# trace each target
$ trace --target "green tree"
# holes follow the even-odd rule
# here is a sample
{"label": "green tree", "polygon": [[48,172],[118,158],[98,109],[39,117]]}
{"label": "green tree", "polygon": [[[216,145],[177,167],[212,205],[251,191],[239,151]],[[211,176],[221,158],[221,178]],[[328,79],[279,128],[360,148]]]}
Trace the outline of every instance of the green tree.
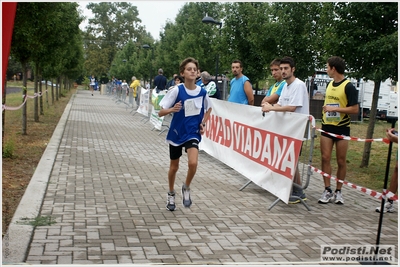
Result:
{"label": "green tree", "polygon": [[[38,79],[43,68],[47,64],[51,64],[59,77],[66,69],[66,63],[71,55],[70,53],[64,53],[73,45],[74,36],[79,36],[80,32],[79,25],[82,21],[77,10],[79,4],[75,3],[68,3],[64,2],[54,3],[49,2],[43,3],[30,3],[31,11],[35,13],[35,18],[30,22],[35,26],[30,30],[34,33],[30,41],[34,47],[31,59],[34,63],[35,69],[35,93],[38,93]],[[40,100],[41,114],[43,114],[43,97],[36,97],[34,100],[34,121],[39,121],[39,102]]]}
{"label": "green tree", "polygon": [[272,55],[276,53],[276,49],[277,45],[272,34],[266,34],[271,27],[270,16],[270,4],[259,2],[238,2],[234,3],[229,3],[225,5],[226,13],[226,17],[224,20],[224,44],[226,44],[226,52],[223,60],[227,70],[230,70],[231,62],[236,59],[242,60],[244,74],[249,77],[254,86],[258,88],[258,82],[266,77],[266,73],[265,66],[273,59]]}
{"label": "green tree", "polygon": [[182,29],[176,25],[176,21],[175,23],[168,21],[164,28],[164,32],[160,35],[159,48],[156,54],[157,59],[159,66],[163,66],[163,69],[166,76],[169,77],[174,73],[178,73],[180,61],[182,60],[178,55],[177,47],[180,40],[182,40],[183,29]]}
{"label": "green tree", "polygon": [[[33,34],[30,30],[31,22],[35,17],[34,13],[31,12],[30,6],[25,3],[18,3],[14,22],[14,27],[10,54],[16,60],[20,61],[23,69],[23,87],[22,94],[24,98],[22,102],[26,101],[27,89],[27,78],[28,64],[30,60],[31,56],[31,45],[30,41]],[[27,109],[25,104],[22,108],[22,134],[25,135],[27,134]]]}
{"label": "green tree", "polygon": [[[75,40],[79,34],[79,26],[81,19],[77,11],[77,3],[53,3],[35,2],[33,3],[18,3],[14,25],[13,38],[11,49],[11,54],[14,58],[19,60],[25,69],[23,79],[24,88],[26,88],[26,66],[29,62],[34,66],[35,76],[35,93],[38,93],[38,78],[40,77],[42,70],[55,70],[59,65],[65,64],[58,69],[66,71],[66,59],[74,54],[70,53],[64,53],[72,44],[71,40]],[[39,97],[34,98],[34,120],[39,122]],[[22,119],[22,133],[26,134],[27,127],[26,118],[26,105],[24,105]],[[43,104],[41,101],[41,112],[43,112]],[[26,89],[22,93],[26,95]],[[72,47],[78,50],[78,47]]]}
{"label": "green tree", "polygon": [[89,3],[86,7],[93,13],[94,18],[89,19],[89,23],[86,29],[84,38],[84,42],[86,53],[86,58],[85,67],[87,71],[86,75],[91,75],[100,76],[104,73],[107,73],[111,66],[117,52],[120,50],[130,41],[141,43],[143,38],[147,36],[139,18],[137,7],[128,2],[101,2],[99,3]]}
{"label": "green tree", "polygon": [[[145,71],[149,68],[143,63],[146,62],[145,55],[147,52],[143,51],[145,50],[140,44],[130,41],[122,48],[122,50],[118,51],[113,61],[111,66],[110,71],[113,75],[119,79],[125,79],[128,83],[131,81],[131,77],[134,76],[138,79],[142,79],[144,76],[148,77],[148,72]],[[149,61],[150,64],[150,58]]]}
{"label": "green tree", "polygon": [[[373,133],[375,124],[377,107],[381,82],[389,78],[394,80],[398,79],[398,2],[384,3],[379,2],[359,3],[355,2],[341,3],[325,3],[325,8],[333,11],[334,17],[331,27],[326,27],[324,37],[326,50],[329,55],[336,55],[344,58],[351,76],[357,78],[362,78],[366,80],[373,80],[375,85],[374,90],[369,123],[366,135],[367,139],[373,138]],[[372,143],[366,142],[364,148],[363,157],[360,167],[367,167],[369,163],[370,152]]]}
{"label": "green tree", "polygon": [[206,15],[212,16],[217,21],[222,17],[221,4],[216,2],[188,2],[180,10],[174,22],[167,22],[164,28],[164,32],[160,36],[160,42],[156,46],[155,54],[156,60],[156,69],[162,67],[166,76],[170,77],[175,73],[179,73],[179,66],[182,60],[188,57],[192,57],[198,60],[201,70],[206,70],[211,73],[215,73],[215,62],[217,54],[223,54],[224,50],[218,44],[220,40],[219,31],[219,27],[203,23],[202,20]]}
{"label": "green tree", "polygon": [[314,73],[316,68],[322,66],[323,62],[319,48],[321,47],[320,40],[318,33],[321,17],[320,13],[322,8],[321,3],[315,2],[306,3],[302,2],[276,2],[272,4],[272,22],[276,24],[271,33],[279,40],[277,44],[277,57],[290,56],[296,61],[296,67],[295,76],[303,80]]}
{"label": "green tree", "polygon": [[83,70],[84,56],[83,43],[82,39],[81,34],[76,34],[72,36],[71,37],[70,42],[69,44],[64,51],[67,56],[68,54],[68,57],[64,57],[65,59],[64,66],[65,66],[64,70],[64,74],[68,77],[70,78],[74,78],[74,80],[82,74]]}
{"label": "green tree", "polygon": [[[52,46],[52,52],[46,60],[47,64],[45,64],[47,77],[57,78],[55,88],[52,86],[52,98],[54,93],[53,89],[56,89],[56,102],[61,96],[61,84],[64,83],[64,90],[65,88],[65,84],[71,84],[70,78],[76,79],[83,71],[84,54],[83,52],[82,33],[79,28],[79,25],[83,19],[78,12],[78,5],[75,3],[64,3],[59,9],[59,17],[64,24],[68,22],[68,26],[60,24],[58,28],[59,36],[59,42]],[[63,76],[64,82],[59,79]]]}

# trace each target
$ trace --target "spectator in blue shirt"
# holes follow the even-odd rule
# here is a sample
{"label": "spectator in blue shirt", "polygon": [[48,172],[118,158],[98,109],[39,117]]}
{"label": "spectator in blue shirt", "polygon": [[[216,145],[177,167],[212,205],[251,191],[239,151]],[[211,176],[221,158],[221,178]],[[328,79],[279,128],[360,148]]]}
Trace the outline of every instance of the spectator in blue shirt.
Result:
{"label": "spectator in blue shirt", "polygon": [[271,62],[270,67],[271,73],[276,82],[270,87],[266,95],[262,101],[261,105],[267,102],[270,104],[276,104],[281,94],[282,89],[286,83],[282,76],[280,68],[280,59],[276,59]]}
{"label": "spectator in blue shirt", "polygon": [[228,98],[228,102],[232,102],[242,104],[250,105],[254,105],[254,96],[252,86],[248,77],[242,74],[243,68],[241,60],[234,60],[231,65],[232,73],[235,77],[231,80],[230,85],[230,94]]}

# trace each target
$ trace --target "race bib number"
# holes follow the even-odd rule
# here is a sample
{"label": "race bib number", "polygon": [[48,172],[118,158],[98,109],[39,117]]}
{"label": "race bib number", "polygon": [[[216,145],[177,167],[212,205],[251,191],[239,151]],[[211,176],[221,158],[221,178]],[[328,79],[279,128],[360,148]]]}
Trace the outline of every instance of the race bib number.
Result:
{"label": "race bib number", "polygon": [[[340,112],[332,111],[328,112],[326,112],[326,120],[329,121],[340,121]],[[333,104],[327,104],[327,106],[335,107],[339,107],[339,104],[335,104],[337,103]]]}
{"label": "race bib number", "polygon": [[199,115],[202,107],[202,97],[196,97],[198,98],[189,99],[184,102],[185,117]]}

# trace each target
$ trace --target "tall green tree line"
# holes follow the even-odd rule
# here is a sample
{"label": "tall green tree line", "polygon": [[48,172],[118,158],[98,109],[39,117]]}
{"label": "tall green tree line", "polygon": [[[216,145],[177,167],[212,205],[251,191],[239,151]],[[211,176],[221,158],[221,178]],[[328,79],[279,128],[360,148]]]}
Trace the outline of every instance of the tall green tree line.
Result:
{"label": "tall green tree line", "polygon": [[[62,76],[72,78],[76,78],[83,69],[83,50],[81,34],[79,27],[82,19],[78,11],[78,7],[77,3],[64,3],[36,2],[32,3],[24,2],[19,2],[17,6],[10,54],[13,60],[20,62],[23,68],[23,95],[27,95],[27,68],[28,64],[33,67],[35,74],[35,93],[39,92],[38,80],[45,75],[46,80]],[[27,134],[27,116],[26,105],[23,105],[22,121],[22,134]],[[39,121],[39,100],[37,96],[34,101],[34,112],[33,116],[35,121]],[[41,114],[43,114],[43,104],[41,101]]]}

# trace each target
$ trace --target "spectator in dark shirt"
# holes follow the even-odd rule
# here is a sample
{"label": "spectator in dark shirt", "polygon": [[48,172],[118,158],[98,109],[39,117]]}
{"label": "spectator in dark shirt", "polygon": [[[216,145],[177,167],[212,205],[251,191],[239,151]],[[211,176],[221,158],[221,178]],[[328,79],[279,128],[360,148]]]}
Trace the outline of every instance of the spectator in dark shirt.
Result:
{"label": "spectator in dark shirt", "polygon": [[173,77],[168,83],[166,87],[166,88],[170,88],[170,87],[175,85],[175,80],[178,75],[176,74],[174,74]]}
{"label": "spectator in dark shirt", "polygon": [[159,93],[161,91],[166,89],[167,79],[164,75],[163,77],[163,70],[161,68],[158,70],[158,74],[154,79],[154,87],[156,88],[156,92]]}

